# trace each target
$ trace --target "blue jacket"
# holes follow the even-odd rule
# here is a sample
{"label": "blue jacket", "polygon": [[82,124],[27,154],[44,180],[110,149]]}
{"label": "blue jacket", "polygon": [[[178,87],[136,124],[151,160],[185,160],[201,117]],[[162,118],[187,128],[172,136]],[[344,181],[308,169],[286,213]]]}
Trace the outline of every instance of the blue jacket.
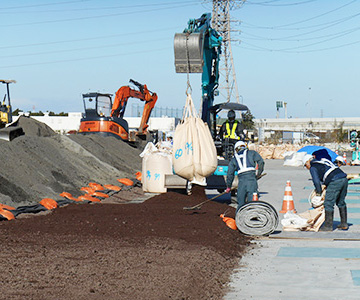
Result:
{"label": "blue jacket", "polygon": [[[235,171],[238,171],[238,177],[244,176],[252,174],[254,177],[256,173],[255,168],[257,163],[258,165],[257,175],[261,175],[264,169],[264,161],[260,155],[256,151],[252,150],[246,150],[246,166],[243,167],[249,167],[255,169],[249,171],[243,172],[239,172],[240,168],[237,160],[235,156],[230,160],[228,167],[226,183],[227,187],[231,187],[235,176]],[[244,154],[244,149],[237,154]],[[241,159],[241,163],[243,163],[243,160]]]}
{"label": "blue jacket", "polygon": [[323,184],[326,186],[328,186],[330,182],[343,178],[347,177],[347,174],[345,173],[339,168],[333,164],[330,160],[324,158],[320,160],[314,159],[310,162],[310,171],[315,188],[317,193],[321,193],[322,189],[321,185]]}

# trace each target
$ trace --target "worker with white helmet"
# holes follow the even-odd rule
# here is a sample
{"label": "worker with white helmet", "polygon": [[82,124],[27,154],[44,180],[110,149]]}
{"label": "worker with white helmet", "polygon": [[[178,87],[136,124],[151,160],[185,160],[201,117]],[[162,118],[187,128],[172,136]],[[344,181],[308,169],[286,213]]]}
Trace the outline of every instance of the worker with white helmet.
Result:
{"label": "worker with white helmet", "polygon": [[332,162],[330,157],[323,150],[319,150],[310,155],[311,154],[306,154],[303,159],[303,164],[310,172],[316,193],[316,197],[320,198],[322,191],[322,184],[326,186],[326,191],[324,203],[325,215],[325,221],[319,231],[333,231],[333,225],[334,205],[338,205],[340,216],[340,224],[336,227],[343,230],[348,230],[347,217],[347,208],[345,200],[347,193],[348,184],[347,175],[337,166]]}
{"label": "worker with white helmet", "polygon": [[[234,150],[234,156],[230,161],[228,167],[227,178],[226,183],[227,187],[226,192],[229,193],[234,179],[235,173],[237,171],[238,178],[237,201],[238,203],[237,212],[239,208],[248,202],[252,201],[253,193],[257,193],[258,187],[257,180],[260,176],[264,169],[264,161],[258,152],[251,150],[247,149],[246,143],[242,141],[238,141],[235,145]],[[258,165],[258,169],[256,173],[256,165]]]}

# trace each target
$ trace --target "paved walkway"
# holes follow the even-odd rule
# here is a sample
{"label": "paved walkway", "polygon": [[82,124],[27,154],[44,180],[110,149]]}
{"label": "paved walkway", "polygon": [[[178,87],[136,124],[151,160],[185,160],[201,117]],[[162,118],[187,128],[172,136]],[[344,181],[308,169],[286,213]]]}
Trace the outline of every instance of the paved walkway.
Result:
{"label": "paved walkway", "polygon": [[[280,224],[275,232],[268,237],[261,237],[254,242],[254,248],[241,259],[239,269],[234,272],[229,286],[230,290],[224,300],[255,299],[360,299],[360,185],[350,185],[348,191],[347,202],[350,227],[348,231],[336,230],[330,233],[322,232],[283,232]],[[309,171],[301,167],[284,167],[281,160],[267,160],[265,166],[266,176],[259,180],[260,200],[270,203],[279,211],[281,210],[287,179],[291,182],[295,208],[299,213],[308,210],[310,206],[307,199],[313,187]],[[360,167],[344,166],[343,170],[347,173],[360,173]],[[338,208],[335,208],[334,225],[339,222]],[[280,221],[284,215],[279,213]]]}

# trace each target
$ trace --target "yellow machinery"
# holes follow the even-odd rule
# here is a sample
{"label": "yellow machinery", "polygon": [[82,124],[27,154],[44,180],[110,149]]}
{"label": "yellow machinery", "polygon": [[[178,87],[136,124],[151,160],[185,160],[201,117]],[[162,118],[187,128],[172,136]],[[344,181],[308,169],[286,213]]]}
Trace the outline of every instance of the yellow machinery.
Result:
{"label": "yellow machinery", "polygon": [[0,79],[0,83],[5,84],[6,84],[6,92],[0,105],[0,139],[10,141],[19,136],[24,134],[23,130],[21,127],[17,126],[17,122],[12,123],[12,109],[10,99],[9,84],[17,82],[14,80],[6,80]]}

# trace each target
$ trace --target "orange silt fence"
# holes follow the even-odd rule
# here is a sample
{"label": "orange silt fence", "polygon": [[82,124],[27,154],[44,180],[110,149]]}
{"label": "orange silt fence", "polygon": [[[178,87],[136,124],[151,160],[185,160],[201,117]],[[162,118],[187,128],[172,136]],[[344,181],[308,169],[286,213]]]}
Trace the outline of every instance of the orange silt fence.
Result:
{"label": "orange silt fence", "polygon": [[142,172],[137,172],[136,174],[135,172],[136,179],[139,181],[143,180],[142,179]]}
{"label": "orange silt fence", "polygon": [[109,198],[109,195],[105,194],[106,193],[98,192],[97,191],[95,192],[89,193],[89,195],[97,197],[108,198]]}
{"label": "orange silt fence", "polygon": [[134,184],[135,183],[131,180],[127,178],[120,178],[122,179],[117,179],[117,181],[127,186],[133,186]]}
{"label": "orange silt fence", "polygon": [[69,200],[78,201],[82,201],[77,198],[73,197],[70,193],[66,192],[61,192],[63,193],[59,194],[59,196],[63,197]]}
{"label": "orange silt fence", "polygon": [[293,211],[295,214],[296,212],[294,204],[292,191],[291,186],[289,179],[286,184],[284,195],[282,210],[281,209],[280,213],[285,213],[289,211]]}
{"label": "orange silt fence", "polygon": [[81,187],[80,190],[86,192],[87,193],[91,193],[96,191],[96,189],[92,187]]}
{"label": "orange silt fence", "polygon": [[49,210],[51,210],[57,208],[58,206],[57,202],[53,199],[49,198],[45,198],[40,201],[40,204]]}
{"label": "orange silt fence", "polygon": [[83,195],[82,195],[77,198],[81,201],[85,201],[83,200],[87,201],[96,202],[101,202],[100,199],[99,199],[95,197],[90,196],[92,195],[87,194]]}
{"label": "orange silt fence", "polygon": [[104,190],[104,187],[100,184],[94,182],[90,182],[88,185],[92,188],[94,188],[96,190],[101,191],[99,190]]}
{"label": "orange silt fence", "polygon": [[0,208],[0,215],[7,219],[7,220],[11,220],[15,219],[15,217],[13,213],[5,209]]}
{"label": "orange silt fence", "polygon": [[15,208],[4,204],[0,204],[0,209],[13,210],[15,210]]}
{"label": "orange silt fence", "polygon": [[121,187],[115,185],[109,184],[105,184],[107,185],[104,185],[105,188],[109,190],[116,191],[121,191]]}

